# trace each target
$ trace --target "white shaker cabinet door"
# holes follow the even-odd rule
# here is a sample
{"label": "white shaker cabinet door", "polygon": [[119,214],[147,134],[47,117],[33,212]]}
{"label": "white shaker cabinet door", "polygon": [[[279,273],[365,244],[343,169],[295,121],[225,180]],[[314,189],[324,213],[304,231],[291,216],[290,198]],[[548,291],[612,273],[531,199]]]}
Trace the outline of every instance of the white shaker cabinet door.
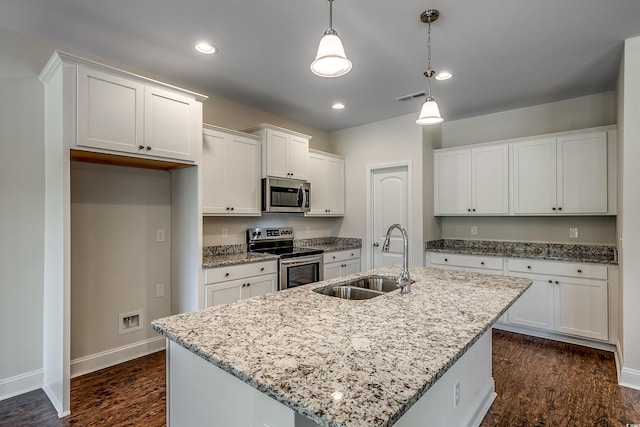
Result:
{"label": "white shaker cabinet door", "polygon": [[508,322],[514,324],[546,330],[552,331],[554,328],[554,288],[552,276],[517,274],[507,273],[511,276],[522,277],[533,280],[531,287],[508,309]]}
{"label": "white shaker cabinet door", "polygon": [[230,205],[230,186],[229,175],[231,152],[232,147],[230,146],[228,135],[223,133],[209,130],[205,130],[203,137],[203,159],[201,167],[202,173],[202,197],[203,213],[208,214],[226,214]]}
{"label": "white shaker cabinet door", "polygon": [[606,341],[608,337],[608,286],[606,280],[597,280],[568,277],[554,278],[555,294],[555,329],[559,332]]}
{"label": "white shaker cabinet door", "polygon": [[288,167],[288,146],[289,136],[285,133],[269,129],[266,129],[265,149],[266,161],[264,165],[266,168],[266,175],[268,176],[286,178],[290,178]]}
{"label": "white shaker cabinet door", "polygon": [[307,163],[309,143],[309,140],[292,135],[289,138],[288,157],[290,178],[295,179],[304,180],[308,180],[307,167]]}
{"label": "white shaker cabinet door", "polygon": [[124,78],[78,66],[77,97],[77,125],[78,131],[77,142],[79,146],[133,153],[138,153],[144,142],[143,135],[144,85]]}
{"label": "white shaker cabinet door", "polygon": [[308,166],[308,175],[311,188],[310,211],[306,214],[309,216],[313,216],[318,215],[322,216],[327,214],[329,193],[329,189],[327,185],[327,172],[326,167],[327,159],[325,155],[314,153],[309,153]]}
{"label": "white shaker cabinet door", "polygon": [[147,86],[145,92],[145,151],[150,155],[183,160],[194,160],[194,148],[196,141],[196,131],[200,131],[200,125],[195,121],[194,116],[198,111],[195,106],[195,100],[161,89]]}
{"label": "white shaker cabinet door", "polygon": [[604,131],[595,133],[574,135],[557,138],[557,191],[559,213],[584,214],[588,213],[599,214],[606,214],[608,206],[608,194],[607,135]]}
{"label": "white shaker cabinet door", "polygon": [[261,276],[257,277],[251,280],[248,280],[243,290],[243,294],[242,299],[263,295],[277,291],[277,275],[273,274],[275,275]]}
{"label": "white shaker cabinet door", "polygon": [[462,149],[437,153],[434,159],[436,176],[435,195],[436,198],[435,203],[436,210],[435,215],[448,215],[467,214],[471,213],[471,149]]}
{"label": "white shaker cabinet door", "polygon": [[328,157],[327,160],[327,186],[326,184],[328,213],[332,215],[344,215],[345,209],[345,184],[344,173],[345,163],[343,159]]}
{"label": "white shaker cabinet door", "polygon": [[230,194],[232,213],[239,215],[250,215],[254,214],[259,215],[261,210],[260,201],[260,193],[261,189],[260,182],[260,141],[253,139],[236,136],[231,136],[232,153],[230,180],[231,194]]}
{"label": "white shaker cabinet door", "polygon": [[517,214],[552,214],[557,212],[556,197],[556,138],[551,138],[536,140],[529,140],[512,144],[512,213]]}
{"label": "white shaker cabinet door", "polygon": [[479,214],[484,214],[505,215],[509,213],[509,167],[508,163],[509,159],[508,148],[507,144],[496,145],[479,148],[475,148],[471,150],[472,160],[472,213]]}

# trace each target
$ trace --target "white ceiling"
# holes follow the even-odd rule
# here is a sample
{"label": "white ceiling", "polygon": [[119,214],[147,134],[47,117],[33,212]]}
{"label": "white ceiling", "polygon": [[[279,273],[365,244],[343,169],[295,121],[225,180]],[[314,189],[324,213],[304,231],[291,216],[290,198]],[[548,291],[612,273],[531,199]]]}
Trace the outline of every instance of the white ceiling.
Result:
{"label": "white ceiling", "polygon": [[[640,0],[384,0],[335,0],[333,21],[354,67],[348,75],[329,80],[313,75],[309,68],[321,36],[328,27],[328,0],[2,0],[0,7],[0,26],[34,37],[42,38],[65,48],[126,65],[202,93],[217,95],[329,131],[419,111],[422,99],[400,102],[395,98],[428,89],[423,73],[426,68],[427,26],[419,21],[420,12],[433,7],[441,12],[441,18],[432,25],[432,65],[435,70],[447,69],[454,73],[454,79],[434,83],[432,91],[446,121],[606,91],[615,87],[624,39],[640,35]],[[206,39],[221,49],[215,56],[202,56],[192,51],[193,42]],[[346,110],[336,111],[329,107],[337,100],[347,104]]]}

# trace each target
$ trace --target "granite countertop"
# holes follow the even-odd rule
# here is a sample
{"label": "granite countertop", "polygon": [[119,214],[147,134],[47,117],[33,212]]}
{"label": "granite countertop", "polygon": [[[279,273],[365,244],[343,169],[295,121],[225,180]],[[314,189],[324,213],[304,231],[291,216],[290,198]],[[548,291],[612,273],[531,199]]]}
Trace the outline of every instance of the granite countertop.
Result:
{"label": "granite countertop", "polygon": [[495,241],[442,239],[426,242],[425,250],[429,252],[442,252],[475,255],[536,259],[572,262],[610,264],[616,265],[618,261],[616,247],[609,245],[586,245],[564,244],[517,242]]}
{"label": "granite countertop", "polygon": [[[403,297],[398,290],[367,300],[345,300],[315,293],[314,288],[372,274],[395,277],[399,274],[399,267],[388,267],[374,271],[302,286],[196,312],[184,313],[152,322],[153,329],[211,363],[323,426],[389,426],[399,419],[491,326],[532,283],[526,279],[451,271],[421,267],[410,267],[411,277],[416,280],[408,297]],[[337,390],[344,392],[344,399],[336,403],[331,396]]]}
{"label": "granite countertop", "polygon": [[[202,268],[208,268],[235,265],[280,259],[277,255],[261,253],[247,252],[247,244],[236,244],[232,245],[211,246],[203,248],[203,255]],[[354,238],[326,237],[320,238],[294,240],[294,246],[308,248],[321,249],[325,252],[331,252],[361,248],[362,244],[361,239]]]}
{"label": "granite countertop", "polygon": [[209,268],[226,266],[250,263],[274,260],[278,260],[280,256],[276,255],[263,253],[245,252],[239,252],[241,253],[236,253],[213,255],[203,256],[202,267],[205,268]]}

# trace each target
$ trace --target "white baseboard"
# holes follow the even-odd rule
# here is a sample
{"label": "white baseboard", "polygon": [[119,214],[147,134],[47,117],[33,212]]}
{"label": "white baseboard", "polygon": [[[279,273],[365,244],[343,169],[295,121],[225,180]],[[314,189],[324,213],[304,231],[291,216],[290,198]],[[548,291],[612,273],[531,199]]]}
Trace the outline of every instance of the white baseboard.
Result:
{"label": "white baseboard", "polygon": [[33,371],[5,379],[0,379],[0,401],[6,399],[25,393],[42,388],[44,375],[42,369]]}
{"label": "white baseboard", "polygon": [[472,414],[471,418],[467,421],[465,425],[469,427],[476,427],[480,425],[488,412],[497,395],[495,391],[495,383],[493,378],[485,384],[482,394],[480,392],[480,398],[475,405],[476,411]]}
{"label": "white baseboard", "polygon": [[630,388],[640,390],[640,370],[630,369],[632,368],[627,368],[623,366],[620,371],[619,381],[619,385]]}
{"label": "white baseboard", "polygon": [[62,404],[56,397],[55,393],[52,392],[48,387],[46,383],[44,383],[43,382],[42,389],[45,393],[49,399],[54,408],[58,411],[58,418],[62,418],[71,414],[71,411],[69,410],[61,412],[59,408],[62,408]]}
{"label": "white baseboard", "polygon": [[552,332],[530,328],[518,325],[510,324],[499,322],[492,326],[496,329],[523,334],[531,336],[583,346],[607,351],[616,353],[616,345],[610,343],[590,340]]}
{"label": "white baseboard", "polygon": [[165,337],[156,337],[124,346],[72,360],[71,363],[71,378],[73,378],[121,363],[165,349]]}

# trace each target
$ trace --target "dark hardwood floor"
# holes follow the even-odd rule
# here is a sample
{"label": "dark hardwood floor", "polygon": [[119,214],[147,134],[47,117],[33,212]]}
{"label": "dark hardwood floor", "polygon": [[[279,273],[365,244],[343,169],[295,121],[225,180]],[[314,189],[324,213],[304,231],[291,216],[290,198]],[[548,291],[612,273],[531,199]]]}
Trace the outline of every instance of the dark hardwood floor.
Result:
{"label": "dark hardwood floor", "polygon": [[[519,426],[623,427],[627,424],[640,424],[640,391],[621,387],[616,384],[616,371],[613,353],[501,331],[493,331],[493,372],[498,396],[482,423],[481,427],[496,426],[514,427]],[[154,354],[73,379],[71,385],[71,416],[59,419],[44,393],[40,390],[5,400],[0,402],[0,426],[51,427],[76,426],[130,426],[159,427],[165,425],[165,352]]]}

